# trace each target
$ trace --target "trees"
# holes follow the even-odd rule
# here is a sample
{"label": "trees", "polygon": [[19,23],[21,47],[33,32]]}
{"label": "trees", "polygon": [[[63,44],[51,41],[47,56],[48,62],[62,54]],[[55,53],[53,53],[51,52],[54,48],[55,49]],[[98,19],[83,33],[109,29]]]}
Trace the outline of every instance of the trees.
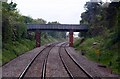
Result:
{"label": "trees", "polygon": [[41,18],[37,18],[39,19],[34,19],[32,23],[39,24],[46,24],[48,22]]}
{"label": "trees", "polygon": [[102,26],[103,22],[102,20],[104,19],[103,13],[104,15],[104,9],[102,7],[102,2],[87,2],[85,5],[85,9],[86,11],[81,14],[82,21],[81,19],[80,23],[83,24],[87,24],[90,28],[89,32],[88,33],[89,36],[95,36],[102,33],[103,29],[103,24]]}
{"label": "trees", "polygon": [[[88,24],[90,28],[88,34],[89,36],[93,37],[98,35],[102,35],[105,39],[109,37],[110,38],[111,38],[110,44],[111,43],[112,45],[112,41],[114,45],[117,41],[118,43],[119,37],[119,32],[118,28],[120,27],[118,27],[120,22],[119,21],[119,15],[120,9],[119,11],[120,6],[120,2],[114,2],[115,1],[113,0],[114,1],[110,3],[109,4],[109,5],[108,4],[108,3],[96,2],[92,3],[94,2],[87,2],[85,5],[85,7],[86,11],[81,14],[82,21],[81,19],[80,23],[83,24]],[[106,8],[105,6],[106,4],[108,5]]]}
{"label": "trees", "polygon": [[27,34],[27,30],[26,23],[28,23],[32,22],[32,18],[26,16],[22,16],[21,13],[20,15],[16,8],[17,4],[12,2],[10,3],[3,2],[5,3],[3,3],[2,14],[3,12],[2,19],[2,31],[3,35],[2,33],[3,38],[3,42],[6,43],[10,42],[11,41],[16,41],[22,38],[26,38]]}
{"label": "trees", "polygon": [[[2,64],[4,64],[14,58],[34,48],[35,46],[35,33],[33,32],[27,32],[27,26],[25,25],[34,23],[37,24],[45,24],[48,22],[41,18],[35,19],[31,18],[33,17],[21,15],[17,10],[16,8],[17,4],[12,2],[10,3],[3,2],[2,6],[2,10],[0,10],[0,14],[2,11],[2,16],[0,16],[1,19],[2,17],[2,37],[1,34],[0,35],[0,40],[3,42],[2,43],[0,42],[0,47],[2,47],[2,49],[1,48],[0,51],[2,50],[2,58],[1,57],[0,55],[0,60],[1,58],[3,62]],[[41,37],[42,44],[45,44],[51,42],[56,41],[53,37],[47,38],[47,35],[52,36],[52,34],[53,32],[49,33],[49,34],[45,32],[42,32],[41,35],[42,39]],[[56,37],[60,38],[63,37],[65,33],[61,33],[55,32],[53,33],[57,36]],[[54,38],[54,35],[53,36]],[[60,37],[59,36],[60,34]],[[1,39],[2,38],[2,40]]]}
{"label": "trees", "polygon": [[5,2],[3,2],[3,6],[2,11],[3,15],[2,16],[2,35],[3,39],[2,37],[4,43],[5,42],[6,43],[12,41],[12,26],[10,22],[12,19],[11,13],[12,14],[14,14],[15,10],[16,4],[15,4],[12,2],[9,4]]}
{"label": "trees", "polygon": [[[104,2],[87,2],[85,5],[85,7],[86,11],[81,14],[82,21],[81,19],[80,23],[83,24],[88,24],[90,28],[89,33],[88,31],[89,35],[89,36],[93,36],[105,34],[106,30],[106,29],[112,31],[116,31],[114,30],[113,30],[117,24],[118,22],[118,17],[117,19],[119,11],[119,9],[118,11],[120,4],[120,2],[102,3]],[[106,8],[105,5],[108,5]]]}
{"label": "trees", "polygon": [[[47,32],[47,34],[55,38],[66,38],[66,32],[57,32],[49,31],[51,32]],[[48,24],[60,24],[60,23],[56,21],[54,22],[48,22]]]}
{"label": "trees", "polygon": [[[90,2],[85,4],[86,11],[81,14],[82,21],[81,19],[80,23],[84,24],[88,24],[90,28],[88,34],[89,36],[86,40],[90,40],[95,39],[91,42],[92,41],[85,41],[86,45],[90,42],[92,43],[96,41],[99,42],[100,45],[99,48],[101,52],[101,56],[100,58],[102,63],[107,60],[106,66],[107,65],[112,68],[116,70],[116,72],[119,72],[120,74],[120,57],[119,52],[118,45],[120,42],[120,26],[119,28],[120,24],[120,1],[118,2],[114,2],[114,0],[111,1],[113,2],[109,3],[98,3],[100,2],[94,3]],[[88,49],[85,50],[88,51],[89,51],[88,53],[91,53],[95,51],[90,52]],[[82,46],[86,48],[87,48],[88,47],[86,46]],[[90,46],[89,45],[88,48],[92,47]],[[106,58],[106,60],[104,59],[101,58]],[[108,58],[113,57],[110,59]],[[106,55],[106,56],[103,55],[107,54]],[[112,54],[111,55],[111,56],[108,55]],[[91,37],[93,38],[88,38]],[[92,55],[91,57],[93,58]],[[118,70],[119,68],[119,71],[117,71]],[[109,66],[108,64],[109,62]]]}
{"label": "trees", "polygon": [[[29,39],[33,39],[35,36],[35,34],[33,33],[27,33],[27,28],[26,24],[30,24],[28,23],[35,24],[33,23],[38,24],[45,24],[48,22],[46,21],[43,19],[42,18],[34,19],[32,17],[28,16],[24,16],[20,14],[19,13],[16,8],[17,4],[12,2],[11,3],[3,2],[2,15],[3,13],[2,18],[2,36],[3,44],[7,43],[11,43],[15,41],[19,41],[19,40],[27,38]],[[42,32],[42,36],[43,36],[47,37],[45,36],[49,35],[56,38],[65,38],[66,33],[64,32],[65,33],[57,32],[47,32],[49,33],[44,32],[43,34]],[[49,22],[47,23],[50,24],[59,24],[59,22]]]}

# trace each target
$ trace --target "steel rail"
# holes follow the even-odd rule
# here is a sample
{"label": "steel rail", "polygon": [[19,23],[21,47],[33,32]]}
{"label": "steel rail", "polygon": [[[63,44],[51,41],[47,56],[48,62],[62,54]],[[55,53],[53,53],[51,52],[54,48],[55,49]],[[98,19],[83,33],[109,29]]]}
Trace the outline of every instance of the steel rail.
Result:
{"label": "steel rail", "polygon": [[54,44],[51,44],[41,50],[31,61],[25,68],[18,78],[19,79],[23,79],[28,70],[36,58],[46,49],[52,45]]}
{"label": "steel rail", "polygon": [[45,57],[42,69],[42,74],[41,79],[45,79],[46,73],[46,67],[49,54],[52,49],[55,45],[54,46],[50,48],[46,57]]}
{"label": "steel rail", "polygon": [[59,51],[59,56],[61,60],[64,67],[71,79],[75,79],[74,78],[72,74],[66,65],[60,53],[61,51],[62,46],[67,44],[65,43],[64,43],[60,46]]}
{"label": "steel rail", "polygon": [[64,48],[66,52],[68,55],[77,66],[87,75],[90,79],[94,79],[94,77],[81,66],[73,57],[67,50],[68,49]]}

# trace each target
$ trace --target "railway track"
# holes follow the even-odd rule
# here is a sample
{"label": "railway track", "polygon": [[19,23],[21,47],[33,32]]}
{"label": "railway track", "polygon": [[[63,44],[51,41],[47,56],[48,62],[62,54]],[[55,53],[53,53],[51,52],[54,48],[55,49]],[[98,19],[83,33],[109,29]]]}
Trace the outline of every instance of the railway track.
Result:
{"label": "railway track", "polygon": [[[43,49],[42,51],[39,52],[26,67],[24,70],[20,75],[18,79],[22,79],[26,77],[30,77],[30,75],[34,77],[33,74],[36,74],[37,73],[38,75],[35,75],[36,77],[41,77],[42,79],[45,77],[45,74],[44,73],[45,73],[45,68],[46,68],[46,65],[45,64],[47,60],[47,58],[51,49],[52,49],[55,45],[59,43],[55,43],[47,46],[46,48]],[[40,69],[39,72],[34,73],[32,72],[35,66],[38,66],[36,65],[38,62],[36,61],[41,60],[42,62],[38,64]],[[43,54],[45,54],[43,55]],[[41,55],[42,54],[42,55]],[[42,57],[41,57],[42,56]],[[39,58],[40,58],[40,59]],[[31,73],[32,72],[32,73]]]}
{"label": "railway track", "polygon": [[79,79],[80,77],[83,78],[94,79],[92,75],[87,72],[82,66],[81,67],[79,63],[77,63],[77,62],[70,54],[66,49],[66,47],[64,46],[68,45],[64,43],[64,45],[63,43],[59,49],[59,55],[62,62],[70,78],[73,79],[78,77]]}
{"label": "railway track", "polygon": [[[58,43],[57,43],[50,45],[45,48],[41,51],[40,52],[39,54],[35,56],[32,60],[27,66],[21,74],[20,73],[19,79],[22,79],[28,77],[38,77],[42,79],[45,79],[46,77],[46,73],[47,73],[46,71],[47,67],[46,67],[47,65],[48,57],[50,53],[50,52],[55,45],[58,45]],[[90,79],[93,79],[92,75],[90,75],[87,71],[86,72],[84,68],[77,63],[77,61],[75,61],[75,60],[69,53],[66,49],[66,47],[67,43],[62,43],[58,46],[56,47],[59,47],[58,54],[60,58],[60,61],[58,62],[62,62],[64,70],[66,71],[69,77],[69,78],[73,79],[77,77],[79,78],[81,77],[82,79],[82,77]]]}

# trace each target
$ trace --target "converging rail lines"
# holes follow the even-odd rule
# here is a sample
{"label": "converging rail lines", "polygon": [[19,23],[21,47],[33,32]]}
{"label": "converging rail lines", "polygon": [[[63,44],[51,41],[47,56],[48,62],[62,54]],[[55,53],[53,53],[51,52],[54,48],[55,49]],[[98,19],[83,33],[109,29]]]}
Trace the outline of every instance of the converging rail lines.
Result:
{"label": "converging rail lines", "polygon": [[[64,43],[66,42],[62,43],[56,43],[48,45],[48,46],[41,51],[40,50],[37,56],[36,54],[36,58],[35,56],[32,61],[28,64],[22,73],[20,74],[19,79],[21,79],[31,77],[37,77],[43,79],[47,78],[48,77],[58,77],[56,76],[60,77],[63,76],[62,73],[66,73],[63,75],[71,79],[73,79],[77,77],[93,79],[93,76],[86,71],[85,70],[85,69],[80,66],[79,65],[73,58],[74,57],[70,56],[68,51],[66,51],[66,48],[68,43]],[[61,70],[59,70],[59,66],[63,66],[61,68]],[[58,57],[54,57],[53,54],[56,56]],[[58,51],[54,51],[57,49],[58,49]],[[59,75],[60,73],[61,75],[61,76]],[[56,60],[53,60],[54,59]],[[57,60],[59,61],[56,61]],[[55,62],[57,63],[54,63]],[[55,64],[52,64],[53,63]]]}

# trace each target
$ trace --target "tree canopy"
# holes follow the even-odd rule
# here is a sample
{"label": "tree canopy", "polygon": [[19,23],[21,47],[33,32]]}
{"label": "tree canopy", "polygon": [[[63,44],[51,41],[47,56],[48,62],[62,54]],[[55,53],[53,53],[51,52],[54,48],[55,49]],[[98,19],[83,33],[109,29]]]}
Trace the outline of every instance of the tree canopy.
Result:
{"label": "tree canopy", "polygon": [[[25,16],[20,14],[16,7],[17,5],[17,4],[12,2],[10,3],[3,2],[2,5],[3,6],[2,9],[2,14],[3,12],[2,19],[2,36],[3,44],[5,43],[9,43],[11,42],[12,44],[12,41],[18,41],[22,39],[32,39],[36,36],[35,35],[34,33],[29,33],[27,32],[27,28],[26,24],[47,24],[47,21],[41,18],[33,19],[33,18],[29,16]],[[65,33],[55,32],[48,32],[42,33],[42,36],[45,36],[49,35],[55,38],[64,38],[66,34]],[[48,22],[48,24],[58,24],[60,23],[56,21],[54,22]]]}

